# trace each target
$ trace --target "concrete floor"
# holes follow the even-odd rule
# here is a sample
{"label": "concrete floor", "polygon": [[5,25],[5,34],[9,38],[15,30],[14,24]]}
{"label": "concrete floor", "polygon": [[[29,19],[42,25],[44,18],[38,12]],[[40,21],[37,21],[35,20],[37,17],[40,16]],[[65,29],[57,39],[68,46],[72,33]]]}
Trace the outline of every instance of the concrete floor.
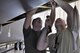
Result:
{"label": "concrete floor", "polygon": [[18,51],[13,50],[9,52],[6,53],[26,53],[22,50],[20,51],[16,50]]}
{"label": "concrete floor", "polygon": [[16,50],[12,49],[11,51],[5,52],[3,52],[9,49],[10,48],[5,49],[7,48],[2,48],[1,50],[0,48],[0,53],[25,53],[25,51],[23,50]]}
{"label": "concrete floor", "polygon": [[[13,50],[15,49],[12,50],[8,52],[5,53],[25,53],[25,51],[23,50]],[[4,53],[1,51],[9,50],[7,49],[13,48],[13,45],[8,45],[7,48],[3,47],[4,48],[0,48],[0,53]],[[51,52],[47,52],[45,53],[49,53]],[[80,53],[80,49],[79,52]],[[48,50],[48,49],[47,48],[47,50]]]}

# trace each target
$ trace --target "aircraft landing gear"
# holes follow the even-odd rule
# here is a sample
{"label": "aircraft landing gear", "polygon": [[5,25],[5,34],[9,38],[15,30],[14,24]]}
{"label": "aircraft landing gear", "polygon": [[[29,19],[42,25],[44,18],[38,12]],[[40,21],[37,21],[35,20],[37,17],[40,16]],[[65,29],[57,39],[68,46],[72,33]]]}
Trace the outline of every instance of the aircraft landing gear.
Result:
{"label": "aircraft landing gear", "polygon": [[17,50],[18,50],[18,43],[15,43],[14,45],[14,49]]}
{"label": "aircraft landing gear", "polygon": [[23,42],[17,42],[16,44],[15,42],[14,49],[17,50],[22,50],[23,48]]}

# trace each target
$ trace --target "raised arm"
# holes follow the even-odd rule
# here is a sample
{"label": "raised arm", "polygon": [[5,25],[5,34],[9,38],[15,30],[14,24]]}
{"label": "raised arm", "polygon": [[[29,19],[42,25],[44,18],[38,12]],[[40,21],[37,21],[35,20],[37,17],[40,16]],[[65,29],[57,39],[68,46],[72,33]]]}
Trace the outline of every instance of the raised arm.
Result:
{"label": "raised arm", "polygon": [[73,9],[68,3],[61,0],[55,0],[56,3],[67,13],[67,22],[68,28],[72,29],[74,23],[73,22]]}
{"label": "raised arm", "polygon": [[74,39],[74,49],[77,50],[79,49],[79,44],[78,46],[79,40],[78,42],[79,38],[79,16],[78,11],[75,5],[73,12],[73,18],[74,16],[73,21],[74,25],[73,23],[72,31]]}
{"label": "raised arm", "polygon": [[33,13],[34,15],[37,9],[34,9],[26,13],[26,17],[25,20],[23,28],[24,26],[27,30],[30,25],[31,27],[31,18],[33,15]]}
{"label": "raised arm", "polygon": [[73,12],[73,18],[74,16],[73,21],[73,29],[72,30],[78,33],[79,33],[79,14],[77,9],[75,5]]}
{"label": "raised arm", "polygon": [[51,28],[53,24],[55,19],[55,13],[56,3],[53,1],[50,2],[52,6],[51,11],[50,17],[51,21]]}
{"label": "raised arm", "polygon": [[46,49],[48,45],[48,41],[47,36],[48,35],[47,32],[47,28],[44,28],[42,33],[38,41],[37,45],[37,49],[40,51],[45,50]]}
{"label": "raised arm", "polygon": [[[40,38],[39,39],[37,46],[38,51],[39,50],[43,50],[47,48],[48,44],[48,33],[49,33],[53,23],[55,18],[55,5],[54,7],[52,3],[51,6],[52,4],[51,13],[51,14],[49,18],[46,19],[45,24],[45,28],[44,28]],[[48,21],[48,19],[49,19],[49,20]]]}

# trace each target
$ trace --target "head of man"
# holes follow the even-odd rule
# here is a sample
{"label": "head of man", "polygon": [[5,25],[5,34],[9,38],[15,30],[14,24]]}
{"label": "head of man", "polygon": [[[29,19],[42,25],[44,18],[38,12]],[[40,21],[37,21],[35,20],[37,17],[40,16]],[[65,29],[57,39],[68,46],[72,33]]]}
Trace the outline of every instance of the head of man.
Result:
{"label": "head of man", "polygon": [[45,26],[51,26],[51,20],[49,15],[47,15],[46,18],[45,22]]}
{"label": "head of man", "polygon": [[33,29],[33,30],[38,31],[40,31],[42,27],[42,22],[41,18],[37,17],[39,18],[34,19],[32,23]]}
{"label": "head of man", "polygon": [[61,31],[65,29],[66,27],[65,21],[63,19],[59,18],[55,21],[55,26],[57,30],[57,31]]}

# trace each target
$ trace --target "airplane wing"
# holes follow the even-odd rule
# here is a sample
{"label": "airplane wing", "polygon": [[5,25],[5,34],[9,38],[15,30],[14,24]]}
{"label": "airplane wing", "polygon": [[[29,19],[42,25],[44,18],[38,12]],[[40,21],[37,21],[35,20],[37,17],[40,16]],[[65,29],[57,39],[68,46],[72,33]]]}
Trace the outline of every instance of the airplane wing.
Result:
{"label": "airplane wing", "polygon": [[[0,0],[0,24],[5,25],[10,24],[8,23],[13,23],[13,22],[21,19],[24,18],[26,13],[25,10],[28,11],[29,11],[34,8],[38,8],[37,12],[35,13],[37,13],[50,9],[51,5],[50,6],[49,0]],[[63,1],[72,2],[77,0],[65,0]]]}

